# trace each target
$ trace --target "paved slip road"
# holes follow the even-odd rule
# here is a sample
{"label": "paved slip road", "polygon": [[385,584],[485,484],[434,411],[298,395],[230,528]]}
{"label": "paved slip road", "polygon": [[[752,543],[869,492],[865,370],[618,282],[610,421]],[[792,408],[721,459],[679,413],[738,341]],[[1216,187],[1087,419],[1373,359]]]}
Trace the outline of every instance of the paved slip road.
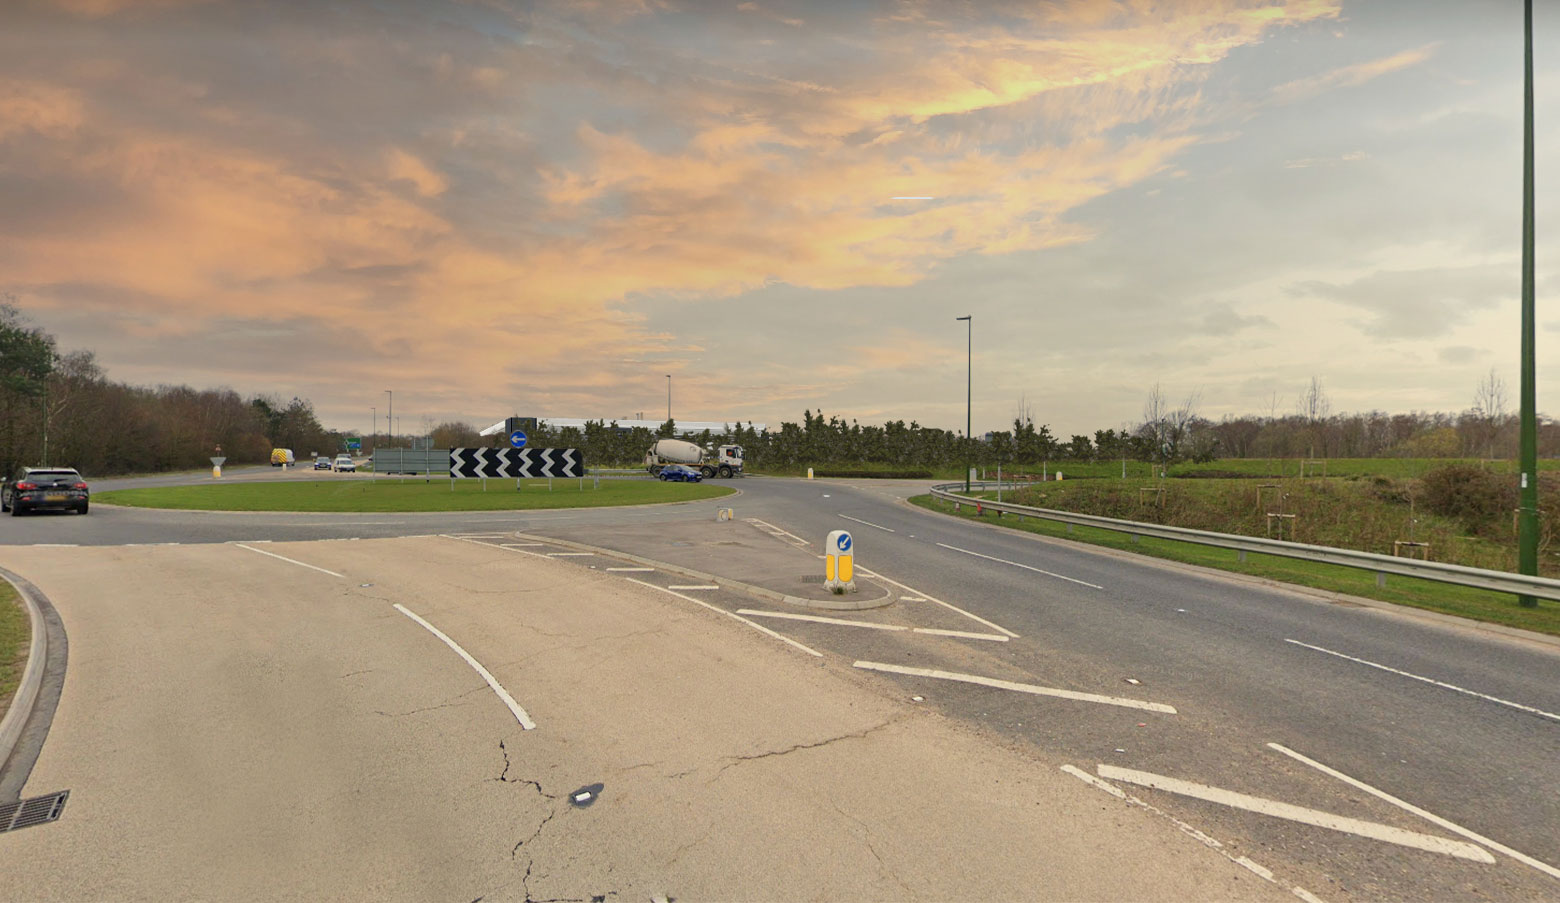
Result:
{"label": "paved slip road", "polygon": [[[1554,645],[1336,601],[930,515],[900,502],[916,485],[751,479],[734,500],[624,510],[466,515],[235,515],[140,511],[100,506],[89,516],[0,520],[0,543],[220,543],[462,533],[467,544],[572,573],[581,580],[640,578],[553,540],[586,543],[663,561],[704,548],[706,569],[737,579],[752,556],[794,555],[799,586],[827,530],[847,528],[855,533],[859,565],[896,582],[899,599],[889,608],[857,613],[807,612],[728,591],[674,590],[821,652],[829,673],[950,719],[1028,763],[1022,773],[1059,775],[1115,812],[1152,816],[1167,831],[1200,831],[1225,865],[1231,856],[1271,871],[1274,881],[1242,884],[1237,896],[1291,888],[1326,899],[1552,899],[1560,896],[1560,660]],[[6,551],[0,561],[45,587],[36,562],[88,552],[21,548]],[[188,551],[180,548],[103,550],[129,561]],[[1122,804],[1092,784],[1102,778],[1153,809]],[[71,686],[81,670],[72,633],[72,669],[58,722],[71,718]],[[715,540],[713,511],[723,504],[738,511]],[[638,575],[663,587],[691,585],[686,576]],[[379,543],[326,543],[319,548],[375,550]],[[223,554],[263,557],[227,544]],[[836,887],[824,896],[861,896]]]}

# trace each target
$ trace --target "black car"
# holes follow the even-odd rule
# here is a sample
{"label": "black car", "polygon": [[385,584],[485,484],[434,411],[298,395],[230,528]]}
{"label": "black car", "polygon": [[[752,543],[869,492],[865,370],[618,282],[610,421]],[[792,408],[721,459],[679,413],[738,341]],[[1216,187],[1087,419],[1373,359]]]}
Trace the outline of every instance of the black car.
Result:
{"label": "black car", "polygon": [[85,515],[89,509],[89,487],[77,470],[67,468],[23,468],[21,474],[0,484],[0,511],[9,511],[15,517],[31,511],[48,509],[72,510]]}

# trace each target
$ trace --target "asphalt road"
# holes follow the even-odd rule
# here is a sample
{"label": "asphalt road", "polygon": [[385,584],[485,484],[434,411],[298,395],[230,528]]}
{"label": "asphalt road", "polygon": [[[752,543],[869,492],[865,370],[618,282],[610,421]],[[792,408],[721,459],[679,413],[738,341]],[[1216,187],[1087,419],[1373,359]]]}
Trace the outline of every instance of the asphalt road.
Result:
{"label": "asphalt road", "polygon": [[[830,618],[898,625],[901,631],[753,614],[773,631],[857,668],[887,691],[921,701],[1029,752],[1036,761],[1098,778],[1272,870],[1284,887],[1302,887],[1324,899],[1553,899],[1560,891],[1560,655],[1553,643],[1525,640],[1421,615],[1349,603],[932,515],[902,503],[916,485],[756,479],[741,480],[736,499],[638,509],[434,515],[252,515],[149,511],[96,506],[89,517],[49,516],[0,520],[0,544],[110,545],[363,538],[464,532],[496,545],[511,532],[589,543],[651,558],[675,556],[679,536],[710,524],[717,506],[734,506],[732,567],[740,570],[740,551],[793,542],[780,532],[817,545],[830,529],[853,530],[859,565],[893,580],[903,593],[891,608]],[[756,603],[737,594],[717,594],[709,603],[734,612]],[[987,638],[931,638],[916,626],[988,634]],[[1012,689],[1014,684],[1090,697],[1066,699]],[[1174,708],[1174,713],[1133,707],[1121,701]],[[969,677],[1008,682],[1009,686],[971,684]],[[263,471],[244,478],[281,478]]]}

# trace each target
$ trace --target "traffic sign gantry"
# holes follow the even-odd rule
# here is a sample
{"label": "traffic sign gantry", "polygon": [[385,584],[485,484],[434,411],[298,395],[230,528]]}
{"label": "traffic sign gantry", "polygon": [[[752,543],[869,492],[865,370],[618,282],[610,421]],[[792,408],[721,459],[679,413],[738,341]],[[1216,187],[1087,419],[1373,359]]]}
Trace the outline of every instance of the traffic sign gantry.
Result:
{"label": "traffic sign gantry", "polygon": [[519,430],[515,430],[509,434],[509,441],[512,447],[517,448],[524,448],[528,438],[525,432]]}

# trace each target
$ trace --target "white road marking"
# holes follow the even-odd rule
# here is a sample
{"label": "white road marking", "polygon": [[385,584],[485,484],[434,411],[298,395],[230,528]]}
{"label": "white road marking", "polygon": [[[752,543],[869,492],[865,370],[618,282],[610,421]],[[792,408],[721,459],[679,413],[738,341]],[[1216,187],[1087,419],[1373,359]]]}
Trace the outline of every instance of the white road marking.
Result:
{"label": "white road marking", "polygon": [[281,560],[300,566],[325,573],[336,577],[345,579],[345,575],[323,568],[319,567],[269,552],[253,548],[251,546],[241,543],[235,543],[239,548],[243,548],[256,553]]}
{"label": "white road marking", "polygon": [[611,572],[654,572],[655,569],[650,567],[609,567],[604,570]]}
{"label": "white road marking", "polygon": [[1487,850],[1475,845],[1312,809],[1146,772],[1102,764],[1097,766],[1099,777],[1123,781],[1248,811],[1407,847],[1485,863],[1495,863],[1494,857]]}
{"label": "white road marking", "polygon": [[399,603],[394,603],[395,608],[431,632],[454,651],[483,678],[510,710],[525,731],[533,729],[537,726],[527,713],[489,671],[452,639],[430,623]]}
{"label": "white road marking", "polygon": [[943,548],[988,560],[1009,565],[1066,581],[1097,589],[1103,589],[1103,587],[1092,583],[1052,572],[1028,565],[987,555],[977,552],[939,542],[935,544]]}
{"label": "white road marking", "polygon": [[30,545],[33,547],[42,548],[70,548],[79,547],[78,544],[62,543],[35,543]]}
{"label": "white road marking", "polygon": [[772,535],[789,539],[802,546],[806,546],[810,543],[802,538],[766,522],[755,518],[746,518],[747,522],[757,525],[764,529]]}
{"label": "white road marking", "polygon": [[963,609],[924,593],[869,569],[862,567],[858,564],[856,570],[868,576],[882,580],[907,592],[916,593],[921,597],[912,601],[931,601],[1006,635],[1011,638],[1018,638],[1017,634],[992,622]]}
{"label": "white road marking", "polygon": [[537,542],[509,542],[500,544],[506,547],[540,547],[545,545],[545,543]]}
{"label": "white road marking", "polygon": [[844,626],[848,626],[893,631],[905,631],[909,629],[903,626],[864,621],[855,621],[844,619],[791,613],[745,609],[738,609],[739,614]]}
{"label": "white road marking", "polygon": [[838,514],[841,518],[891,533],[896,533],[896,530],[843,514]]}
{"label": "white road marking", "polygon": [[915,633],[971,639],[1005,642],[1009,640],[1008,636],[997,634],[989,634],[950,630],[917,627],[912,629]]}
{"label": "white road marking", "polygon": [[1035,695],[1047,696],[1170,714],[1176,714],[1178,710],[1168,705],[1126,698],[1092,694],[1014,682],[974,675],[930,669],[864,661],[856,661],[853,666],[863,669],[963,682]]}
{"label": "white road marking", "polygon": [[900,601],[913,602],[921,602],[928,601],[925,597],[917,596],[902,596]]}
{"label": "white road marking", "polygon": [[585,557],[594,556],[595,553],[589,552],[554,552],[552,553],[546,553],[547,557]]}
{"label": "white road marking", "polygon": [[721,588],[717,585],[671,585],[667,588],[674,590],[717,590]]}
{"label": "white road marking", "polygon": [[514,548],[507,544],[496,545],[451,534],[431,534],[436,536],[479,545],[489,548],[494,548],[548,560],[548,556],[541,553],[532,552],[521,548]]}
{"label": "white road marking", "polygon": [[[1128,803],[1145,809],[1167,820],[1184,833],[1201,843],[1217,851],[1227,859],[1249,870],[1268,881],[1282,887],[1271,871],[1244,857],[1236,857],[1225,851],[1221,842],[1207,835],[1185,822],[1169,814],[1070,764],[1060,766],[1061,770],[1096,788]],[[1319,898],[1300,887],[1293,886],[1286,889],[1307,903],[1323,903]]]}
{"label": "white road marking", "polygon": [[816,657],[823,657],[821,653],[750,620],[732,612],[690,596],[661,587],[635,578],[625,578],[630,582],[678,597],[739,621],[763,633]]}
{"label": "white road marking", "polygon": [[1441,681],[1404,671],[1384,665],[1292,639],[1286,639],[1285,642],[1334,656],[1405,677],[1509,707],[1560,722],[1560,714],[1554,713],[1471,690]]}
{"label": "white road marking", "polygon": [[1281,745],[1276,743],[1267,743],[1268,747],[1275,750],[1363,791],[1373,795],[1437,825],[1499,852],[1555,878],[1560,878],[1560,869],[1510,848],[1441,817],[1420,808]]}

